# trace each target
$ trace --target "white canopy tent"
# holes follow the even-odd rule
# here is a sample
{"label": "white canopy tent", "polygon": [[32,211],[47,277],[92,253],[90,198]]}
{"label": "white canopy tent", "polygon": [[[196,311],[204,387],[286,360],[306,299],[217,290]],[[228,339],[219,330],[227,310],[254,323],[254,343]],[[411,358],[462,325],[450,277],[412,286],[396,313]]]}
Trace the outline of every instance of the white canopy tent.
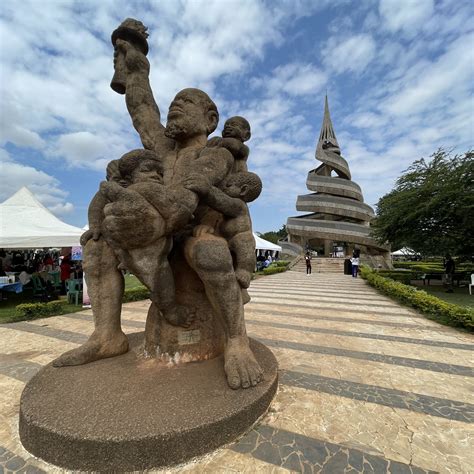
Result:
{"label": "white canopy tent", "polygon": [[65,247],[78,246],[80,237],[84,231],[79,228],[65,223],[56,217],[36,199],[29,189],[23,187],[0,205],[0,248],[32,248],[55,247]]}
{"label": "white canopy tent", "polygon": [[393,256],[413,256],[418,255],[418,253],[411,249],[406,247],[403,248],[398,250],[390,253]]}
{"label": "white canopy tent", "polygon": [[282,247],[271,242],[265,240],[258,236],[257,234],[253,233],[254,239],[255,237],[256,246],[256,250],[269,250],[273,252],[277,252],[276,251],[280,252],[282,251]]}

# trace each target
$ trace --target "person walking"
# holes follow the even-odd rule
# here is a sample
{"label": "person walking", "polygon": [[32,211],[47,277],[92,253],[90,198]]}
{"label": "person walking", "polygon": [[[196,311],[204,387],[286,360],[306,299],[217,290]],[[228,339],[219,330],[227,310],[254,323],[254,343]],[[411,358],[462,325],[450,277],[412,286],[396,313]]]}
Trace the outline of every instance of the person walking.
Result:
{"label": "person walking", "polygon": [[451,293],[453,293],[453,279],[455,271],[455,263],[450,254],[447,254],[445,258],[444,266],[445,270],[445,284],[447,285],[447,289],[446,292]]}
{"label": "person walking", "polygon": [[312,271],[311,262],[311,257],[309,252],[307,252],[305,256],[306,270],[306,274],[309,275],[310,275]]}
{"label": "person walking", "polygon": [[353,256],[350,261],[351,261],[352,267],[352,276],[353,278],[357,278],[358,271],[359,265],[360,262],[359,257]]}

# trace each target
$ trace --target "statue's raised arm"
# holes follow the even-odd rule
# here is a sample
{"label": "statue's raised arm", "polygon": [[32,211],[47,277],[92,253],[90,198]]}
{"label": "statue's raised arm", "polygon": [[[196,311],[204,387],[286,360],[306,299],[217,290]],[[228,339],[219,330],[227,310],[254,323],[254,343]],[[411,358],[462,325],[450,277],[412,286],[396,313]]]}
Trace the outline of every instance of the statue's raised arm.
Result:
{"label": "statue's raised arm", "polygon": [[150,65],[146,56],[148,52],[147,29],[142,22],[128,18],[112,34],[112,43],[115,49],[114,54],[114,63],[115,73],[111,83],[111,88],[118,93],[125,94],[127,108],[132,119],[133,125],[139,134],[143,145],[147,149],[161,151],[163,147],[168,148],[172,147],[172,142],[164,136],[164,127],[160,121],[160,112],[153,95],[149,80]]}

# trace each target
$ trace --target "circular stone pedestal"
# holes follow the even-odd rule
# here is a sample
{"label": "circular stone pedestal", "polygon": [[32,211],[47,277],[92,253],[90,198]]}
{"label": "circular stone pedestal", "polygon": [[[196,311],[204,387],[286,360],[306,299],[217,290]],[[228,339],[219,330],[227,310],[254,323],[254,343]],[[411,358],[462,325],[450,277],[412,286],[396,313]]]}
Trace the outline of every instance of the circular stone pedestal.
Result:
{"label": "circular stone pedestal", "polygon": [[57,368],[48,365],[29,381],[22,394],[20,412],[20,437],[25,448],[34,455],[48,462],[71,470],[94,471],[133,471],[176,464],[206,453],[231,441],[244,432],[266,411],[277,389],[277,362],[271,351],[260,343],[251,339],[251,347],[264,372],[265,381],[250,389],[231,390],[226,384],[222,356],[206,361],[170,367],[154,359],[145,359],[139,355],[139,347],[143,340],[143,332],[129,335],[132,350],[121,356],[81,366]]}

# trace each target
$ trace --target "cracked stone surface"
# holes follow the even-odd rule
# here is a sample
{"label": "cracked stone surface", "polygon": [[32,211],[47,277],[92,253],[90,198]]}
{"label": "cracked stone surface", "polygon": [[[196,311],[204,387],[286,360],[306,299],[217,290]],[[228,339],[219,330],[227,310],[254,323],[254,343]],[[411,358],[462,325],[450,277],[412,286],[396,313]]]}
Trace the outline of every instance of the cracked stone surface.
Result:
{"label": "cracked stone surface", "polygon": [[[184,472],[343,473],[423,473],[427,472],[468,473],[474,464],[474,411],[472,394],[474,389],[473,335],[439,325],[379,294],[363,282],[344,275],[314,273],[310,277],[292,271],[255,280],[250,289],[252,300],[246,307],[249,335],[269,345],[280,363],[280,389],[268,413],[249,433],[233,444],[195,461],[166,471],[172,473]],[[90,311],[0,326],[0,473],[57,473],[65,471],[34,458],[21,447],[18,435],[19,398],[25,384],[40,368],[65,351],[73,348],[87,339],[92,327]],[[143,329],[149,301],[124,304],[122,319],[124,331],[128,333]]]}

